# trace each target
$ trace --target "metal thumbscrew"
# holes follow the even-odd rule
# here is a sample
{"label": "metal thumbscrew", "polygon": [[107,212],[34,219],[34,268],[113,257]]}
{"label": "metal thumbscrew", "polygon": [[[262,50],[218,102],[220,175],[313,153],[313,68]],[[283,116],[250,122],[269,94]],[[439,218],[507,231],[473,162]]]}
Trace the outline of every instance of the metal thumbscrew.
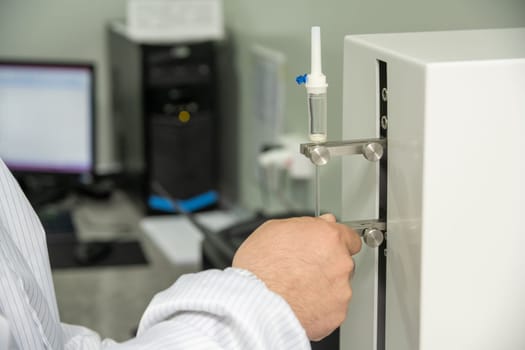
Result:
{"label": "metal thumbscrew", "polygon": [[384,240],[384,235],[382,231],[374,228],[368,228],[364,230],[363,235],[363,239],[366,244],[370,247],[372,248],[376,248],[380,246]]}
{"label": "metal thumbscrew", "polygon": [[310,158],[313,164],[317,165],[318,166],[327,164],[331,157],[329,151],[326,147],[322,146],[315,146],[310,152]]}
{"label": "metal thumbscrew", "polygon": [[375,162],[382,158],[383,154],[383,148],[381,144],[373,142],[364,145],[362,150],[365,158],[370,161]]}

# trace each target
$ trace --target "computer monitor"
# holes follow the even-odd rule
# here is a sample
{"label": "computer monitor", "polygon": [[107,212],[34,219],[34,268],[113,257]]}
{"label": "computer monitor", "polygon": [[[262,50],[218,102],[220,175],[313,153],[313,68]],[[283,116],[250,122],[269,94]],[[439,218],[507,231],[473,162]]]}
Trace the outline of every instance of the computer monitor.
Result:
{"label": "computer monitor", "polygon": [[0,60],[0,157],[14,173],[86,174],[93,173],[95,160],[94,135],[95,118],[94,101],[95,84],[93,64],[42,62],[4,61]]}

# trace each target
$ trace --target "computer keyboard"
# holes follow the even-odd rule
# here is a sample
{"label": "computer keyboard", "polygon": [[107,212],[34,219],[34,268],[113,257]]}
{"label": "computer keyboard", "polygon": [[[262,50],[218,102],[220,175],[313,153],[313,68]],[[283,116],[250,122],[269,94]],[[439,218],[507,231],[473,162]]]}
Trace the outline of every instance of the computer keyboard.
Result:
{"label": "computer keyboard", "polygon": [[298,216],[310,216],[313,214],[309,212],[289,212],[285,213],[270,215],[266,215],[258,213],[248,220],[242,221],[224,229],[218,232],[218,236],[222,238],[225,242],[230,245],[236,250],[248,236],[256,229],[266,221],[272,219],[279,219]]}

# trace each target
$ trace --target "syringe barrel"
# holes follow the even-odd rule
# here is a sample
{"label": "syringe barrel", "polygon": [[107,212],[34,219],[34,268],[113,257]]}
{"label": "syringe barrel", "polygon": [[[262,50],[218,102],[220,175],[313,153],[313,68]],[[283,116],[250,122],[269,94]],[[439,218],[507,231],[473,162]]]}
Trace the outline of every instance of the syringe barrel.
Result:
{"label": "syringe barrel", "polygon": [[321,143],[326,141],[327,137],[327,93],[308,93],[308,103],[309,125],[309,137],[312,142]]}

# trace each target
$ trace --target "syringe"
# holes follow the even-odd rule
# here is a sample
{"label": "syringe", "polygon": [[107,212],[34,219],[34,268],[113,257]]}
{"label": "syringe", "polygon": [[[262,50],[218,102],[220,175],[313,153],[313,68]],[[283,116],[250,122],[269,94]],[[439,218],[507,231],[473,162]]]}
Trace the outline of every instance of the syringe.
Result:
{"label": "syringe", "polygon": [[326,141],[327,137],[327,89],[326,76],[322,73],[321,50],[321,46],[320,27],[315,26],[311,28],[311,73],[308,74],[305,86],[307,91],[309,122],[309,137],[312,142],[321,143]]}
{"label": "syringe", "polygon": [[[308,106],[309,124],[309,137],[312,142],[319,143],[324,143],[327,139],[327,89],[326,76],[322,73],[321,46],[320,27],[316,26],[311,28],[311,73],[307,75],[306,85]],[[320,170],[318,165],[316,165],[315,178],[315,199],[315,216],[320,216]]]}

